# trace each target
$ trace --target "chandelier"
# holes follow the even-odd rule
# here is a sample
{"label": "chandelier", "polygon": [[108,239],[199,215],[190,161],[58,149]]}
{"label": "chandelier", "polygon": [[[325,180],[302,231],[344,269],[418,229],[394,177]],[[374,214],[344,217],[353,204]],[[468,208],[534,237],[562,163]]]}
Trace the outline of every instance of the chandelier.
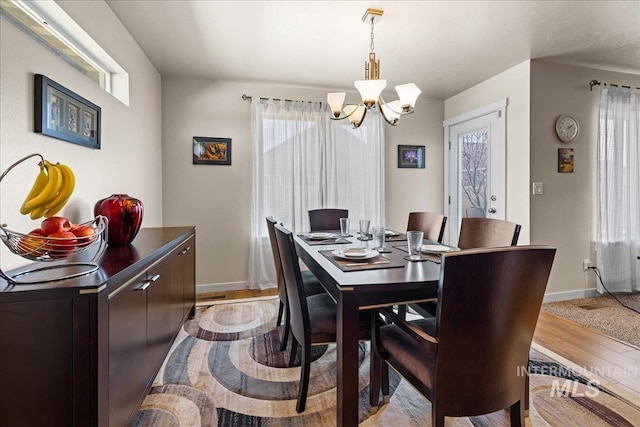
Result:
{"label": "chandelier", "polygon": [[376,59],[374,48],[374,25],[383,14],[383,10],[368,9],[362,18],[362,22],[370,22],[370,49],[369,58],[365,65],[365,79],[353,82],[362,99],[358,104],[346,104],[343,109],[346,92],[331,93],[327,94],[327,100],[332,113],[331,119],[336,120],[348,119],[354,128],[359,128],[368,110],[377,107],[387,123],[393,126],[397,125],[400,116],[413,113],[416,100],[422,91],[413,83],[409,83],[395,86],[399,99],[386,104],[381,95],[386,85],[386,79],[379,79],[380,61]]}

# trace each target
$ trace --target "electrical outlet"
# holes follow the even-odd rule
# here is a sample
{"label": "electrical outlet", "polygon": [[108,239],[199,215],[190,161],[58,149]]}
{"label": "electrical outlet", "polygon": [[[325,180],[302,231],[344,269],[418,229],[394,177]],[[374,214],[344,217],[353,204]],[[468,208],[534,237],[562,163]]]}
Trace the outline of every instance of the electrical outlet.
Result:
{"label": "electrical outlet", "polygon": [[583,270],[586,271],[590,268],[594,266],[591,261],[590,259],[584,259],[583,262]]}

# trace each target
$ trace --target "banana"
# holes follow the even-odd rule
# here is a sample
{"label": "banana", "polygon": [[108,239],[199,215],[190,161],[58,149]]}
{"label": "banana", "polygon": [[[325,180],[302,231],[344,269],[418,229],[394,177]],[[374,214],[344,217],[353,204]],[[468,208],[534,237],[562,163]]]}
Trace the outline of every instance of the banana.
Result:
{"label": "banana", "polygon": [[32,187],[29,193],[22,204],[20,209],[20,213],[24,215],[28,214],[31,210],[26,208],[26,203],[37,195],[43,190],[47,183],[49,178],[44,165],[43,162],[39,163],[40,171],[36,178]]}
{"label": "banana", "polygon": [[26,202],[25,207],[29,212],[39,207],[44,207],[46,203],[56,196],[59,191],[62,184],[62,175],[59,168],[47,161],[46,164],[49,174],[47,183],[43,189],[37,195]]}
{"label": "banana", "polygon": [[30,213],[30,218],[34,220],[35,220],[42,217],[45,211],[45,208],[41,206],[34,208]]}
{"label": "banana", "polygon": [[44,207],[45,209],[43,216],[47,218],[53,216],[64,206],[71,195],[75,187],[75,175],[69,166],[59,163],[52,166],[59,168],[60,172],[61,172],[62,182],[60,189],[55,197],[49,201],[45,203]]}

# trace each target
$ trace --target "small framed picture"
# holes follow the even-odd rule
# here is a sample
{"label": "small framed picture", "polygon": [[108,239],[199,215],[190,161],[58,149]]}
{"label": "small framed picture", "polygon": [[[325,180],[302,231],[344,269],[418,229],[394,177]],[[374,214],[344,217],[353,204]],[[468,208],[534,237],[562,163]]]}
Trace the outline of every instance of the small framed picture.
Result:
{"label": "small framed picture", "polygon": [[558,148],[558,173],[574,173],[574,148]]}
{"label": "small framed picture", "polygon": [[95,149],[100,149],[101,108],[82,97],[43,75],[35,74],[34,104],[34,127],[35,132],[80,145]]}
{"label": "small framed picture", "polygon": [[193,164],[226,165],[231,165],[231,154],[232,142],[231,138],[201,137],[193,137]]}
{"label": "small framed picture", "polygon": [[398,145],[398,168],[425,168],[425,146],[411,145]]}

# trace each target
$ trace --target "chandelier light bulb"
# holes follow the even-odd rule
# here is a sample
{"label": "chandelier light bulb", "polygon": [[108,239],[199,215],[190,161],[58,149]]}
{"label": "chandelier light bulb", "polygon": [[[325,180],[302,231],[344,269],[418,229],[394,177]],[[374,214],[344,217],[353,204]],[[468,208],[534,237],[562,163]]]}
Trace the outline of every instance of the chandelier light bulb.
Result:
{"label": "chandelier light bulb", "polygon": [[418,97],[422,93],[418,86],[413,83],[408,83],[401,85],[395,86],[395,89],[398,94],[399,98],[399,102],[401,106],[401,111],[408,112],[406,111],[411,111],[414,109],[415,103]]}
{"label": "chandelier light bulb", "polygon": [[341,92],[337,93],[327,93],[327,101],[334,117],[339,118],[342,111],[342,107],[344,103],[346,95],[346,92]]}
{"label": "chandelier light bulb", "polygon": [[344,112],[348,118],[350,122],[354,128],[358,128],[361,124],[366,114],[367,109],[364,105],[359,105],[347,104],[344,109]]}
{"label": "chandelier light bulb", "polygon": [[354,84],[355,88],[359,91],[361,97],[364,104],[367,108],[371,108],[376,103],[382,92],[386,86],[386,79],[378,79],[376,80],[363,80],[355,81]]}

